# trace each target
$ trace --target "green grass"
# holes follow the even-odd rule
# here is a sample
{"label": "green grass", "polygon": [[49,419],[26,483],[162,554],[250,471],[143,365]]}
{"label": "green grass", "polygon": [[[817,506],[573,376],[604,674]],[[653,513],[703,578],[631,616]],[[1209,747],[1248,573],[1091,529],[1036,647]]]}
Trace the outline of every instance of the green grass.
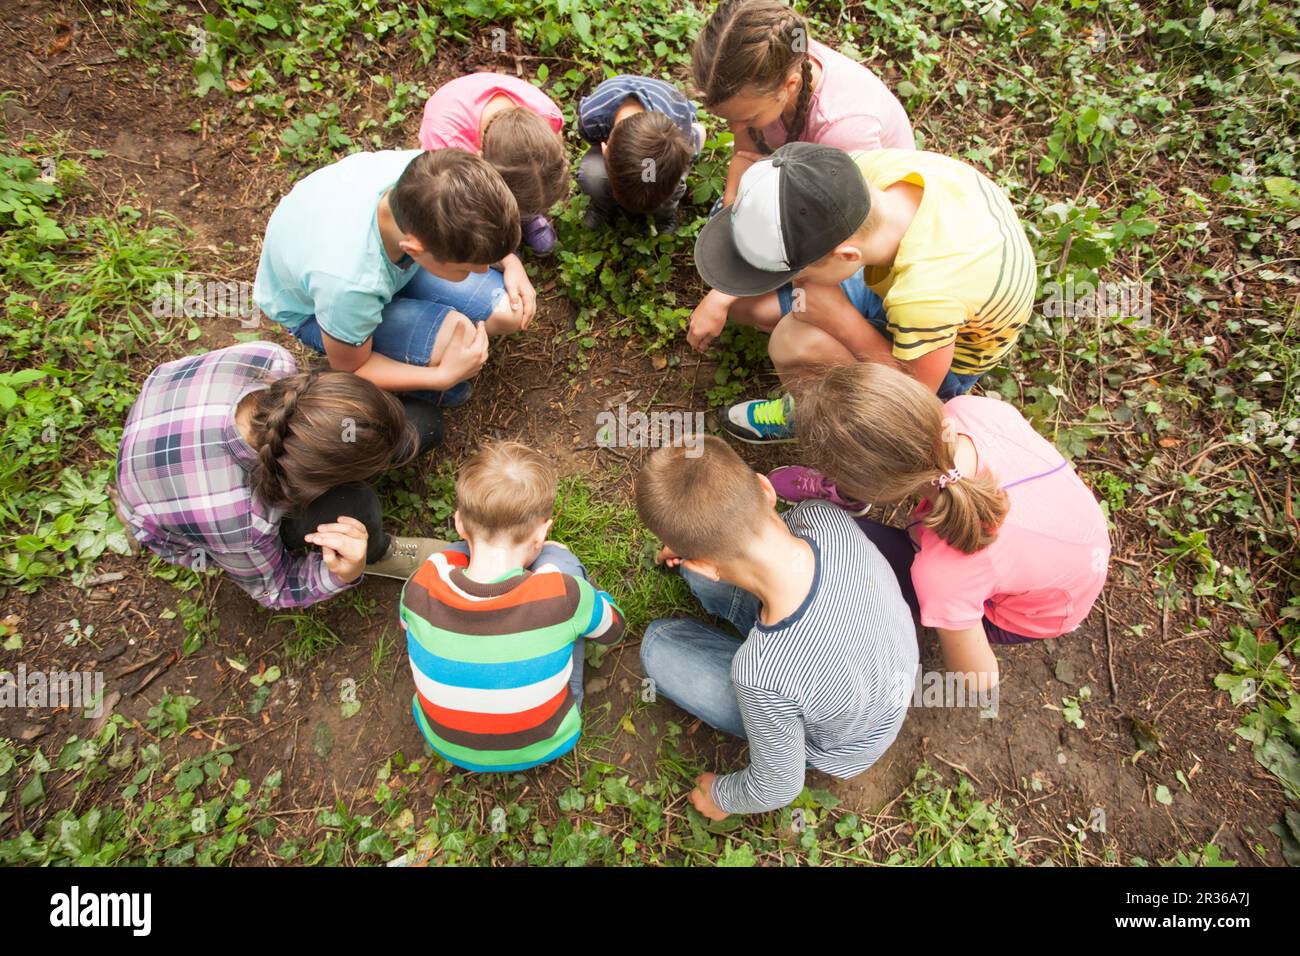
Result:
{"label": "green grass", "polygon": [[592,582],[610,593],[624,613],[629,634],[638,635],[651,620],[689,610],[692,604],[688,590],[678,575],[655,568],[653,558],[659,543],[643,528],[632,505],[601,498],[588,482],[578,478],[565,478],[557,495],[556,516],[550,537],[570,548],[582,562]]}
{"label": "green grass", "polygon": [[[1015,402],[1076,461],[1143,564],[1138,578],[1171,613],[1192,607],[1187,625],[1222,635],[1221,706],[1241,705],[1240,739],[1297,799],[1300,710],[1292,665],[1300,632],[1300,565],[1293,542],[1299,492],[1286,480],[1300,464],[1300,333],[1292,272],[1300,198],[1295,146],[1299,4],[1264,0],[1231,12],[1195,0],[1031,5],[963,0],[836,0],[813,6],[815,34],[891,76],[925,144],[985,168],[1013,196],[1037,252],[1040,282],[1149,281],[1157,295],[1153,316],[1034,317],[1011,358],[984,383]],[[280,860],[311,863],[379,862],[422,845],[446,862],[575,862],[988,864],[1083,859],[1079,846],[1030,847],[1014,832],[1014,808],[983,800],[969,781],[940,779],[924,769],[887,819],[840,812],[833,795],[806,792],[792,810],[715,828],[679,801],[700,765],[671,721],[658,735],[657,778],[634,789],[607,756],[621,731],[585,742],[582,767],[559,804],[523,794],[530,778],[452,779],[427,819],[408,818],[408,801],[428,763],[395,757],[369,799],[328,810],[311,839],[262,813],[276,787],[253,787],[234,770],[234,750],[193,765],[171,750],[173,738],[127,750],[110,722],[92,760],[77,747],[46,755],[27,745],[0,744],[0,823],[12,799],[36,813],[55,784],[76,795],[71,805],[0,848],[0,862],[223,862],[248,859],[250,834],[266,839]],[[93,171],[67,155],[58,135],[45,142],[0,140],[0,418],[0,587],[36,591],[61,575],[82,576],[126,543],[105,495],[122,421],[148,365],[183,351],[199,331],[187,320],[159,320],[148,310],[153,285],[188,267],[189,234],[165,215],[84,203]],[[200,13],[170,0],[110,0],[105,30],[120,36],[124,67],[164,82],[162,64],[184,64],[196,118],[248,118],[242,148],[254,163],[282,162],[295,177],[355,149],[393,146],[419,113],[429,69],[451,40],[470,47],[501,27],[572,122],[575,103],[608,71],[681,76],[704,9],[667,0],[485,0],[456,4],[215,0]],[[694,171],[680,230],[663,236],[632,222],[594,235],[581,229],[582,198],[555,212],[563,246],[553,263],[531,268],[574,305],[575,375],[614,337],[678,363],[681,332],[697,293],[691,245],[724,175],[730,138],[711,118],[709,143]],[[652,618],[693,610],[681,580],[650,568],[652,544],[610,477],[565,479],[554,532],[625,609],[633,639]],[[408,531],[448,534],[454,461],[428,476],[411,467],[380,482],[389,522]],[[721,339],[708,401],[717,405],[771,384],[762,337],[729,329]],[[340,638],[308,612],[275,617],[285,658],[304,664],[327,659]],[[153,562],[150,572],[190,594],[177,608],[192,652],[216,624],[196,575]],[[1219,848],[1204,843],[1161,863],[1216,865]],[[370,661],[376,673],[401,653],[382,639]],[[196,807],[221,824],[198,833],[185,822]],[[126,801],[119,809],[90,789],[101,784]],[[816,827],[791,830],[795,809]]]}

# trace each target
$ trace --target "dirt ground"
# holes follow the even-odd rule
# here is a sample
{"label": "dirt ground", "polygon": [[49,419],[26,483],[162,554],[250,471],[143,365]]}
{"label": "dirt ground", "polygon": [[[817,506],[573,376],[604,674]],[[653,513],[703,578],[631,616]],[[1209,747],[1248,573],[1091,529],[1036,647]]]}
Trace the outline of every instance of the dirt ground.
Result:
{"label": "dirt ground", "polygon": [[[1281,864],[1277,838],[1268,832],[1286,805],[1280,788],[1233,733],[1240,717],[1212,680],[1222,670],[1215,631],[1193,627],[1194,608],[1176,608],[1163,617],[1152,592],[1151,555],[1137,526],[1118,528],[1111,576],[1102,602],[1079,631],[1063,639],[998,650],[1004,677],[998,717],[982,719],[975,709],[914,708],[896,743],[876,766],[852,782],[815,778],[853,809],[870,814],[892,803],[924,760],[943,772],[965,771],[985,798],[1019,797],[1012,817],[1022,833],[1049,850],[1098,806],[1106,811],[1107,833],[1084,845],[1092,863],[1106,846],[1122,860],[1163,858],[1212,840],[1237,862]],[[362,721],[341,719],[334,689],[348,676],[366,673],[376,641],[399,637],[396,582],[366,580],[360,592],[376,604],[366,619],[336,601],[322,616],[345,640],[304,667],[288,667],[263,714],[247,716],[248,685],[225,661],[242,651],[256,668],[288,635],[237,588],[217,578],[208,585],[220,632],[193,657],[180,659],[181,624],[159,616],[179,595],[138,560],[110,557],[98,571],[125,576],[83,591],[67,583],[3,597],[3,614],[18,614],[26,641],[24,657],[51,669],[78,670],[105,658],[92,645],[65,646],[66,622],[74,618],[126,650],[103,664],[120,713],[140,720],[165,689],[202,700],[203,716],[223,715],[193,748],[240,743],[236,759],[252,780],[276,766],[285,769],[282,807],[309,809],[364,795],[377,767],[395,750],[419,754],[421,739],[409,716],[410,680],[401,645],[361,693],[368,705]],[[63,133],[71,156],[103,149],[103,159],[85,159],[90,179],[75,201],[78,212],[130,204],[153,216],[168,212],[193,231],[193,268],[226,278],[252,280],[265,221],[291,180],[285,167],[249,154],[250,126],[223,113],[220,97],[195,100],[187,74],[164,62],[159,77],[144,77],[137,62],[114,58],[112,28],[75,6],[61,12],[76,24],[75,40],[62,55],[36,55],[52,36],[54,4],[0,2],[0,57],[7,85],[20,93],[4,107],[10,140]],[[586,473],[613,496],[626,495],[639,453],[595,448],[595,414],[630,391],[659,408],[705,408],[712,367],[680,343],[678,366],[658,371],[635,341],[597,331],[589,369],[573,374],[572,307],[542,275],[539,315],[531,331],[496,347],[469,404],[449,415],[445,457],[456,459],[486,437],[511,435],[546,450],[564,473]],[[648,728],[683,716],[666,702],[633,717],[637,735],[614,731],[639,689],[638,635],[631,635],[589,679],[590,736],[638,782],[653,777],[656,741]],[[82,722],[32,713],[0,716],[0,734],[54,748]],[[690,745],[721,768],[738,767],[743,750],[694,725]],[[1081,730],[1066,724],[1058,708],[1084,684],[1092,688]],[[232,343],[237,323],[205,324],[201,344],[212,349]],[[535,792],[557,792],[569,784],[568,773],[552,767],[536,773]],[[171,665],[134,697],[125,692],[156,664],[125,672],[158,656]],[[1134,762],[1135,734],[1155,729],[1163,746]],[[418,113],[386,135],[392,147],[414,143]],[[426,86],[479,64],[448,61],[421,78]],[[940,667],[933,635],[922,635],[926,669]],[[306,356],[292,339],[264,322],[260,332]],[[0,833],[9,836],[36,822],[19,811]],[[740,448],[759,467],[790,461],[779,452],[761,460]],[[1153,798],[1160,782],[1174,791],[1169,807]],[[684,289],[694,289],[689,263],[682,263]],[[142,356],[141,369],[171,356]],[[1181,769],[1191,791],[1175,783]],[[432,523],[405,532],[434,532]]]}

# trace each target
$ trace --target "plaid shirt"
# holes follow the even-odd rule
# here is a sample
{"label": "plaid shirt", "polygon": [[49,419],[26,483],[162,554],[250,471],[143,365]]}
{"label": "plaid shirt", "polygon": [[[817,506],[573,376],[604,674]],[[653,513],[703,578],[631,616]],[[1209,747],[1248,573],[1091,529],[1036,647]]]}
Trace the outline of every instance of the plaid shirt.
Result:
{"label": "plaid shirt", "polygon": [[121,516],[136,539],[167,561],[202,571],[213,564],[222,568],[259,603],[274,608],[306,606],[321,601],[351,586],[336,579],[327,569],[319,552],[296,556],[285,549],[279,533],[283,509],[271,508],[256,498],[250,485],[257,454],[238,433],[234,419],[235,409],[245,395],[297,370],[295,359],[283,347],[255,341],[164,364],[150,373],[127,419],[118,458],[118,488]]}

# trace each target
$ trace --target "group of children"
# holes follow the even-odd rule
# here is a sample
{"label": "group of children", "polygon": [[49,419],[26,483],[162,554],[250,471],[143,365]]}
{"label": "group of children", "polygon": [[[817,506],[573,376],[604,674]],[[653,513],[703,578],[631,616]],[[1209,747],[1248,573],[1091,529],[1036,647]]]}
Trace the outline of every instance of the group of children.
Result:
{"label": "group of children", "polygon": [[[736,142],[724,192],[696,241],[696,265],[710,290],[690,317],[688,342],[704,351],[730,320],[765,330],[784,394],[728,407],[719,418],[726,433],[748,443],[795,441],[808,464],[755,474],[722,438],[651,453],[635,482],[638,514],[663,545],[660,564],[683,577],[716,626],[688,618],[653,621],[640,641],[641,666],[658,693],[717,729],[749,741],[749,765],[738,773],[701,775],[691,801],[710,818],[784,807],[801,791],[807,766],[844,778],[865,771],[898,735],[919,669],[915,619],[937,630],[946,668],[986,687],[999,678],[992,646],[1058,636],[1078,627],[1101,592],[1109,559],[1107,520],[1069,463],[1008,402],[965,394],[1013,348],[1036,300],[1036,261],[1012,205],[999,187],[964,161],[916,149],[905,109],[869,69],[810,38],[805,20],[778,0],[723,0],[696,41],[691,67],[704,107],[727,122]],[[413,715],[427,744],[448,761],[472,771],[524,770],[570,751],[580,737],[584,641],[618,641],[623,615],[562,543],[549,540],[557,477],[546,457],[516,442],[490,443],[459,469],[455,522],[460,544],[388,534],[371,479],[427,453],[442,440],[442,409],[465,402],[494,336],[528,329],[537,297],[517,253],[521,245],[545,255],[556,242],[547,214],[570,190],[561,109],[533,84],[485,72],[447,82],[427,102],[416,150],[358,153],[306,176],[281,202],[269,220],[254,288],[261,311],[327,360],[328,370],[302,371],[284,347],[259,341],[165,364],[150,374],[124,428],[114,501],[133,538],[168,560],[193,567],[220,566],[266,607],[306,606],[355,585],[366,572],[406,580],[400,609],[415,683]],[[592,230],[620,215],[652,216],[661,230],[675,226],[691,165],[705,141],[693,102],[661,78],[613,76],[578,103],[578,132],[589,145],[576,170]],[[911,523],[899,530],[867,518],[870,504],[911,504]]]}

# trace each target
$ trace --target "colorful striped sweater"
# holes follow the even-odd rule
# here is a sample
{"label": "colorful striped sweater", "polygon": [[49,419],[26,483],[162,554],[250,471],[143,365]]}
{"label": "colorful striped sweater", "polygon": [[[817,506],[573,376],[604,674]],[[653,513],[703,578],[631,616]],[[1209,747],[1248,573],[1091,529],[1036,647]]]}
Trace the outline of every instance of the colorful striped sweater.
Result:
{"label": "colorful striped sweater", "polygon": [[606,644],[616,641],[625,629],[622,614],[609,596],[581,578],[557,571],[515,572],[494,583],[477,583],[465,575],[469,557],[453,550],[433,555],[405,585],[400,608],[416,690],[412,705],[415,719],[430,748],[453,764],[472,771],[520,771],[557,758],[574,747],[582,731],[579,709],[570,692],[574,641],[583,636]]}

